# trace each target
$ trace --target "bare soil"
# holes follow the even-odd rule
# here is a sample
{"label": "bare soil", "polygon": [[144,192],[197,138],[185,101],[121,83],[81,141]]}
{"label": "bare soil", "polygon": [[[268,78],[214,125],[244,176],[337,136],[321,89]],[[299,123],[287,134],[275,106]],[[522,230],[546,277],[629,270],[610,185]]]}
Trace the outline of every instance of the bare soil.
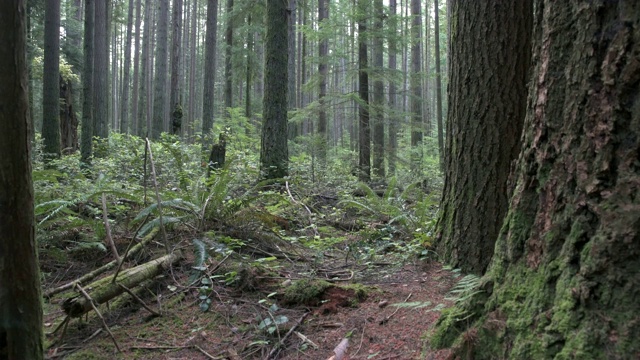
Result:
{"label": "bare soil", "polygon": [[[329,359],[344,338],[348,338],[348,347],[343,360],[368,359],[446,359],[451,354],[446,350],[435,352],[429,348],[428,335],[439,316],[437,307],[452,305],[444,298],[456,280],[455,274],[445,270],[436,262],[397,263],[390,254],[384,263],[371,263],[366,265],[346,264],[328,272],[316,271],[314,277],[324,277],[337,286],[327,289],[314,305],[284,305],[282,299],[283,283],[308,276],[309,266],[284,265],[276,272],[255,272],[245,275],[252,277],[250,284],[236,287],[219,284],[212,287],[210,308],[205,312],[201,311],[198,287],[187,287],[191,261],[186,259],[170,273],[156,280],[141,296],[149,307],[163,315],[155,318],[134,300],[125,306],[101,306],[100,310],[119,347],[118,351],[111,337],[103,328],[102,322],[93,312],[81,319],[73,319],[61,337],[62,330],[47,337],[49,359]],[[47,286],[52,287],[81,275],[108,259],[57,265],[49,258],[45,271],[49,273]],[[45,330],[51,333],[65,317],[59,306],[65,294],[45,304]],[[260,327],[261,319],[285,316],[288,320],[271,333]],[[366,299],[358,299],[356,292],[345,284],[361,284],[366,286]],[[270,307],[274,302],[279,306],[275,311]]]}

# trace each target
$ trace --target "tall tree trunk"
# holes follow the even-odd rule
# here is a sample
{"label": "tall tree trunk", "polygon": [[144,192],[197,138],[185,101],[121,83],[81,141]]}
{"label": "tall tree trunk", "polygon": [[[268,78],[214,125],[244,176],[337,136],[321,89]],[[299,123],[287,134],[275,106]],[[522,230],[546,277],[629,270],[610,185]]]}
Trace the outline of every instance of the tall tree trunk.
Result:
{"label": "tall tree trunk", "polygon": [[263,111],[264,115],[262,131],[260,160],[261,166],[261,178],[270,179],[282,178],[288,175],[287,120],[288,52],[283,50],[288,46],[288,33],[287,24],[288,20],[287,1],[281,0],[267,0],[266,5],[265,67],[265,92],[263,102]]}
{"label": "tall tree trunk", "polygon": [[369,86],[368,73],[367,24],[366,10],[367,6],[365,0],[357,0],[357,4],[359,9],[358,28],[358,80],[360,102],[359,107],[359,168],[358,177],[360,181],[369,182],[371,177],[371,157],[370,153],[371,139],[371,131],[369,121]]}
{"label": "tall tree trunk", "polygon": [[[388,141],[388,171],[391,176],[395,175],[396,169],[396,162],[398,142],[397,138],[399,126],[399,119],[397,116],[397,91],[395,77],[396,76],[392,76],[388,86],[389,92],[389,99],[388,99],[390,114],[389,118]],[[392,35],[389,39],[389,71],[395,75],[397,67],[397,43],[396,39],[397,31],[397,0],[389,0],[389,25]]]}
{"label": "tall tree trunk", "polygon": [[421,0],[411,0],[411,74],[410,78],[411,94],[411,141],[412,151],[411,166],[414,171],[419,170],[419,162],[421,158],[421,150],[416,149],[421,145],[423,137],[422,97],[421,52]]}
{"label": "tall tree trunk", "polygon": [[[293,110],[297,107],[296,76],[296,0],[289,0],[289,6],[288,4],[290,14],[288,24],[288,53],[289,51],[288,60],[288,106],[289,110]],[[293,123],[289,123],[289,139],[293,139],[297,136],[298,128],[297,124],[292,122]]]}
{"label": "tall tree trunk", "polygon": [[226,42],[225,53],[225,85],[224,90],[225,108],[233,108],[233,86],[232,69],[233,31],[234,27],[233,20],[233,14],[234,0],[226,0],[226,15],[227,21],[225,31],[225,38]]}
{"label": "tall tree trunk", "polygon": [[0,110],[0,126],[3,130],[0,134],[0,199],[0,233],[2,237],[0,244],[0,282],[2,289],[0,293],[0,357],[11,360],[18,359],[40,360],[44,358],[40,275],[37,254],[37,246],[35,237],[34,202],[30,160],[30,128],[26,55],[26,9],[24,0],[0,2],[0,96],[2,103]]}
{"label": "tall tree trunk", "polygon": [[374,173],[377,177],[384,178],[385,174],[384,158],[385,158],[384,140],[385,136],[384,131],[384,111],[385,103],[383,74],[384,70],[383,65],[383,44],[383,18],[384,16],[382,0],[374,0],[374,27],[375,37],[373,41],[373,65],[376,76],[374,81],[373,94],[374,109],[373,130],[373,169]]}
{"label": "tall tree trunk", "polygon": [[182,14],[182,0],[174,0],[172,15],[172,27],[173,31],[172,36],[171,63],[171,75],[170,96],[171,122],[170,126],[172,134],[179,134],[181,130],[183,113],[180,96],[179,82],[180,68],[181,44]]}
{"label": "tall tree trunk", "polygon": [[[640,144],[640,108],[637,103],[640,90],[640,73],[638,69],[640,54],[640,4],[634,1],[608,2],[570,2],[547,0],[537,2],[534,41],[535,68],[531,77],[522,148],[515,168],[514,191],[489,270],[483,281],[485,293],[478,294],[463,308],[452,309],[443,320],[435,338],[436,344],[445,345],[463,331],[474,334],[473,342],[460,349],[464,357],[479,359],[499,358],[522,359],[631,359],[640,356],[640,324],[638,320],[640,291],[640,227],[638,148]],[[453,4],[452,19],[463,19],[460,4]],[[464,310],[471,311],[464,321],[456,321],[454,316]],[[458,34],[456,29],[451,46],[454,57]],[[456,68],[455,58],[451,58],[451,67]],[[517,24],[510,16],[508,24]]]}
{"label": "tall tree trunk", "polygon": [[[434,29],[435,41],[434,39],[435,47],[435,56],[436,78],[436,110],[438,141],[441,169],[444,169],[444,157],[445,151],[444,144],[442,110],[442,88],[441,63],[440,49],[439,13],[438,0],[434,0],[434,9],[435,14],[434,21],[435,31]],[[525,61],[529,61],[527,52]],[[526,32],[531,32],[528,28]],[[531,0],[523,0],[527,2]]]}
{"label": "tall tree trunk", "polygon": [[128,8],[127,23],[126,36],[124,54],[124,56],[122,90],[122,95],[120,103],[121,107],[120,118],[120,124],[121,132],[126,134],[129,133],[130,120],[129,111],[130,74],[131,62],[131,48],[133,25],[134,0],[129,0]]}
{"label": "tall tree trunk", "polygon": [[134,53],[133,90],[133,94],[131,98],[131,116],[133,116],[133,120],[130,124],[131,133],[138,136],[142,136],[141,132],[139,132],[139,124],[142,120],[138,115],[138,109],[139,103],[138,99],[139,95],[140,77],[140,42],[141,38],[142,8],[142,0],[136,0],[135,10],[136,14],[135,26],[134,49]]}
{"label": "tall tree trunk", "polygon": [[43,124],[42,135],[44,139],[44,152],[47,160],[60,157],[60,125],[59,114],[60,104],[59,100],[60,96],[59,87],[59,60],[60,44],[59,39],[60,17],[60,0],[51,0],[46,2],[45,12],[44,49],[43,84],[43,103],[42,107],[43,115]]}
{"label": "tall tree trunk", "polygon": [[190,142],[192,133],[193,135],[196,116],[196,70],[196,61],[198,45],[197,40],[198,7],[198,0],[193,0],[193,7],[191,15],[190,50],[189,83],[188,110],[188,123],[187,132],[189,136],[189,140]]}
{"label": "tall tree trunk", "polygon": [[215,81],[216,45],[217,24],[218,4],[218,0],[208,0],[207,7],[206,35],[205,44],[204,86],[203,87],[203,127],[202,131],[203,135],[207,140],[203,142],[203,149],[208,149],[211,142],[210,135],[214,120],[214,103],[215,99],[214,95]]}
{"label": "tall tree trunk", "polygon": [[[252,75],[253,69],[252,65],[253,39],[253,31],[250,29],[247,31],[247,45],[246,68],[246,76],[245,99],[245,115],[249,123],[252,123],[251,119],[252,115],[251,108]],[[252,22],[252,18],[250,14],[247,17],[247,23],[248,27],[251,28]]]}
{"label": "tall tree trunk", "polygon": [[159,8],[156,33],[157,35],[156,43],[154,87],[154,93],[153,116],[151,138],[158,140],[164,129],[165,117],[168,115],[165,113],[167,84],[168,36],[169,8],[169,0],[157,0]]}
{"label": "tall tree trunk", "polygon": [[84,64],[82,74],[83,94],[82,117],[81,148],[81,160],[83,164],[87,165],[91,163],[94,126],[93,106],[94,92],[95,90],[93,85],[94,71],[94,24],[95,0],[85,0],[84,32],[83,47]]}
{"label": "tall tree trunk", "polygon": [[318,24],[320,36],[318,57],[319,57],[318,69],[319,79],[319,86],[318,101],[319,105],[318,124],[318,136],[319,140],[317,144],[318,148],[318,157],[321,164],[326,163],[327,141],[327,116],[326,107],[327,79],[328,68],[327,64],[328,60],[328,41],[325,29],[326,25],[325,23],[328,19],[328,5],[327,0],[318,0]]}
{"label": "tall tree trunk", "polygon": [[[429,5],[429,0],[426,1],[425,21],[424,52],[424,57],[423,64],[424,62],[423,91],[423,99],[430,99],[430,94],[431,66],[430,62],[431,52],[430,47],[431,29]],[[423,115],[425,122],[425,136],[429,137],[433,136],[432,111],[431,108],[433,102],[428,100],[423,102]]]}
{"label": "tall tree trunk", "polygon": [[[455,152],[447,156],[445,181],[438,232],[438,248],[444,261],[467,272],[482,274],[486,269],[493,253],[495,242],[508,206],[507,184],[511,163],[516,157],[520,148],[520,136],[526,108],[526,85],[529,74],[532,13],[531,1],[522,0],[502,6],[499,12],[495,11],[495,2],[455,2],[455,12],[458,23],[454,24],[456,31],[452,45],[451,89],[449,94],[451,107],[448,115],[447,148]],[[508,49],[504,48],[505,43],[514,45]]]}
{"label": "tall tree trunk", "polygon": [[[109,57],[109,36],[107,30],[107,17],[108,1],[95,1],[94,34],[94,97],[93,101],[94,109],[94,136],[104,139],[108,137],[109,126],[108,123],[109,101],[108,89]],[[98,155],[104,156],[103,153]]]}
{"label": "tall tree trunk", "polygon": [[141,71],[141,77],[139,94],[138,123],[138,134],[141,136],[149,136],[150,126],[149,115],[149,108],[152,101],[151,97],[149,96],[151,85],[152,62],[151,49],[152,44],[153,0],[145,0],[144,25],[142,48]]}

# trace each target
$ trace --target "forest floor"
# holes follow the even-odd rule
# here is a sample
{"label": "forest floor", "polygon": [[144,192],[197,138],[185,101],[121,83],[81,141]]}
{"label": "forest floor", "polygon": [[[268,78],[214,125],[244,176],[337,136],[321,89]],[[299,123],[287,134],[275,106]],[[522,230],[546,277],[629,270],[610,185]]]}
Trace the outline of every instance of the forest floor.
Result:
{"label": "forest floor", "polygon": [[[301,245],[270,244],[267,251],[257,245],[244,247],[244,252],[209,257],[198,267],[191,239],[177,229],[169,234],[175,249],[181,251],[183,258],[168,271],[147,283],[138,294],[144,304],[161,315],[153,315],[137,301],[125,295],[98,307],[105,322],[92,311],[59,327],[66,316],[61,306],[65,299],[78,295],[73,290],[53,296],[45,304],[45,330],[47,334],[47,359],[327,359],[345,360],[366,359],[446,359],[451,356],[448,350],[432,351],[429,346],[428,336],[440,314],[440,309],[453,305],[447,295],[458,280],[459,273],[445,269],[438,261],[421,259],[393,249],[379,250],[365,258],[355,256],[348,246],[362,241],[362,232],[342,230],[335,227],[330,238],[346,240],[329,248],[315,251]],[[45,278],[44,289],[51,289],[73,280],[110,261],[111,256],[93,251],[78,252],[63,261],[41,250],[41,264]],[[126,263],[128,267],[162,255],[163,249],[159,236],[140,254]],[[114,240],[121,253],[130,241],[132,233],[115,231]],[[380,228],[380,223],[359,223],[364,228]],[[316,237],[325,237],[326,225]]]}

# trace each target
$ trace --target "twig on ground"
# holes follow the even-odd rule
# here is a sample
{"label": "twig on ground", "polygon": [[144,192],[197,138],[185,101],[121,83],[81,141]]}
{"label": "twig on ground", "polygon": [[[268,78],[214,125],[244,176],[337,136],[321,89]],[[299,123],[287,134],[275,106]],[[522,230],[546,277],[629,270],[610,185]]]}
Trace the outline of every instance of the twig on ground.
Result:
{"label": "twig on ground", "polygon": [[[379,321],[379,325],[383,325],[389,321],[391,317],[393,317],[400,309],[400,307],[397,307],[395,311],[391,314],[383,319]],[[410,293],[404,301],[406,303],[412,295],[412,293]]]}
{"label": "twig on ground", "polygon": [[167,254],[171,253],[170,252],[166,230],[164,226],[163,219],[162,203],[159,192],[155,168],[152,153],[150,142],[148,138],[146,138],[146,143],[148,150],[149,159],[151,167],[151,171],[155,192],[159,217],[159,222],[160,228],[162,232],[164,242],[164,246]]}
{"label": "twig on ground", "polygon": [[143,300],[139,297],[131,290],[129,288],[122,284],[118,284],[121,288],[134,298],[138,303],[151,313],[156,316],[161,316],[161,314],[155,311],[146,305]]}
{"label": "twig on ground", "polygon": [[292,327],[282,338],[274,347],[270,352],[266,358],[266,360],[272,359],[280,350],[284,343],[288,338],[303,321],[308,316],[309,312],[306,313],[302,315],[302,316]]}
{"label": "twig on ground", "polygon": [[140,230],[144,225],[147,221],[149,217],[149,213],[145,218],[140,224],[136,230],[123,255],[121,261],[118,262],[118,266],[114,274],[113,278],[112,283],[115,283],[116,280],[118,275],[131,248],[133,243],[135,242],[138,234]]}
{"label": "twig on ground", "polygon": [[117,350],[121,353],[122,351],[120,348],[118,343],[103,317],[102,315],[95,305],[92,298],[89,295],[82,287],[81,285],[77,284],[76,283],[76,288],[80,291],[90,304],[91,305],[93,309],[101,320],[104,328],[108,333],[112,339],[113,342]]}
{"label": "twig on ground", "polygon": [[103,220],[105,228],[106,234],[106,241],[111,250],[116,261],[120,262],[120,257],[112,237],[110,224],[109,223],[106,201],[106,196],[104,192],[103,192],[101,197],[102,205]]}
{"label": "twig on ground", "polygon": [[314,225],[313,220],[313,214],[311,210],[303,203],[297,201],[293,196],[289,188],[288,180],[287,182],[286,180],[285,185],[288,194],[291,199],[295,204],[303,206],[305,208],[309,215],[309,221],[311,226],[314,231],[314,233],[317,237],[319,235],[317,229]]}

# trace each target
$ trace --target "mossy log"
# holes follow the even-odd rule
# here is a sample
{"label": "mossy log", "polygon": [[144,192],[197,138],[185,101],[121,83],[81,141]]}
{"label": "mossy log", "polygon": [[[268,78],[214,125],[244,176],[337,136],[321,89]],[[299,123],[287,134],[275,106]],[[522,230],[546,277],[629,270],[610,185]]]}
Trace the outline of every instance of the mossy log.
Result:
{"label": "mossy log", "polygon": [[[58,287],[50,289],[44,292],[44,298],[50,298],[55,295],[75,287],[76,283],[81,285],[93,279],[101,274],[114,268],[118,265],[118,260],[114,260],[90,272],[77,279]],[[146,236],[139,243],[132,247],[121,261],[124,261],[137,253],[145,247],[154,237],[159,230],[156,228]]]}
{"label": "mossy log", "polygon": [[[122,294],[125,291],[118,285],[121,284],[129,288],[135,287],[146,280],[151,279],[170,267],[175,262],[180,258],[179,253],[172,253],[122,272],[117,278],[116,283],[112,282],[112,277],[108,276],[98,280],[86,286],[85,288],[96,305],[104,303]],[[89,301],[85,297],[77,296],[66,300],[62,303],[62,308],[66,314],[72,317],[78,317],[90,311],[92,307]]]}

